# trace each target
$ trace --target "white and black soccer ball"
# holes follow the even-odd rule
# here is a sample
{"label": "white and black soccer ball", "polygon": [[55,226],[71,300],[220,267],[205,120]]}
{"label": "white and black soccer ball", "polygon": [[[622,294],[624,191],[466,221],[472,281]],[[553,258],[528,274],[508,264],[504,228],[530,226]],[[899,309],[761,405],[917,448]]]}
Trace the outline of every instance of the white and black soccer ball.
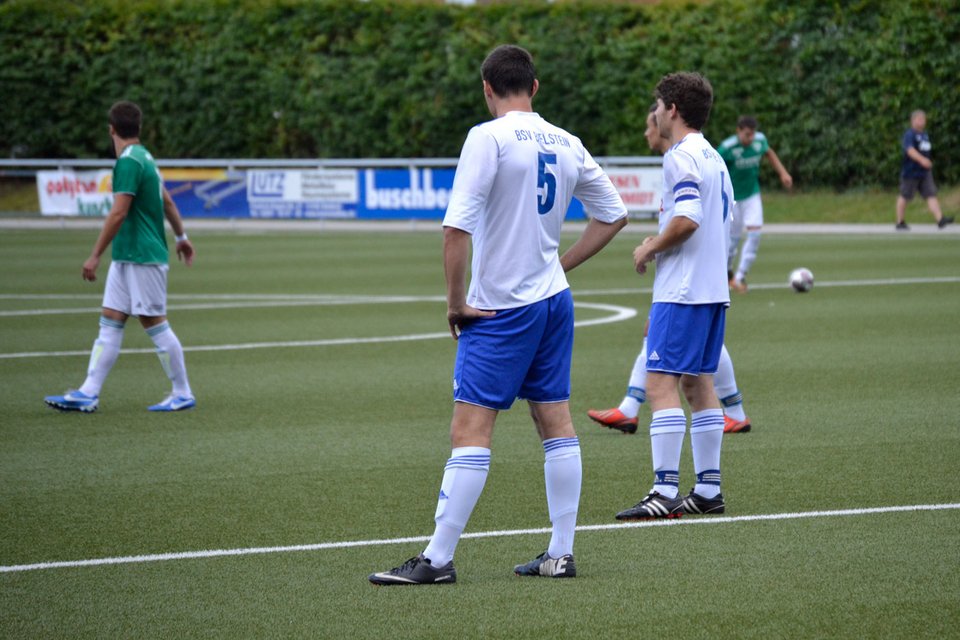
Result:
{"label": "white and black soccer ball", "polygon": [[796,291],[801,293],[810,291],[813,287],[814,283],[814,274],[807,268],[801,267],[795,269],[790,273],[789,282],[792,288]]}

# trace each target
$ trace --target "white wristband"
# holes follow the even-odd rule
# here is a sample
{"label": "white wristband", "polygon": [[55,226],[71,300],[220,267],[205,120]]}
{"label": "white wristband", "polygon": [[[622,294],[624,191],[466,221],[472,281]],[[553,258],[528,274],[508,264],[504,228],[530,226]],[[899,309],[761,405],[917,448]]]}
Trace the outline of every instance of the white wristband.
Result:
{"label": "white wristband", "polygon": [[175,241],[178,243],[185,241],[189,238],[185,232],[183,235],[175,235]]}

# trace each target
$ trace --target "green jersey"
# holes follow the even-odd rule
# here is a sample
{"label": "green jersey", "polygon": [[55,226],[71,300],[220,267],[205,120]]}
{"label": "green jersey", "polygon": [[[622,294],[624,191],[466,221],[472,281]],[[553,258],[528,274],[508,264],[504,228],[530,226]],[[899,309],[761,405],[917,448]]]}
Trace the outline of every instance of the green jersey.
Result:
{"label": "green jersey", "polygon": [[765,136],[757,130],[753,142],[748,146],[742,145],[736,135],[731,136],[723,141],[717,149],[727,166],[733,187],[735,200],[742,201],[760,192],[759,177],[760,162],[769,149],[769,145]]}
{"label": "green jersey", "polygon": [[114,166],[112,181],[114,194],[128,194],[134,197],[130,209],[112,244],[112,260],[145,264],[168,263],[168,252],[164,224],[164,211],[162,193],[162,181],[153,157],[141,144],[133,144],[124,149]]}

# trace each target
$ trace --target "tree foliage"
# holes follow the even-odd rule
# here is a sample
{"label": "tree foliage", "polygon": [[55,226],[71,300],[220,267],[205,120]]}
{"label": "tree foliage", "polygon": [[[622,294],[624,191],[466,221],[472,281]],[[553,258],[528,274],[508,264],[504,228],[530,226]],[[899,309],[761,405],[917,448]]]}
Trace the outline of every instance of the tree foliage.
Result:
{"label": "tree foliage", "polygon": [[956,0],[776,1],[719,0],[697,3],[525,2],[466,7],[436,3],[335,0],[93,0],[77,4],[47,0],[11,0],[0,7],[0,155],[26,157],[89,157],[102,155],[107,147],[105,112],[116,99],[136,100],[146,111],[143,137],[160,157],[415,157],[456,156],[469,127],[489,117],[480,93],[479,66],[486,53],[498,43],[515,42],[532,50],[543,86],[534,104],[542,114],[581,137],[596,156],[647,154],[642,132],[654,85],[664,73],[681,69],[702,71],[714,85],[717,103],[705,133],[715,144],[732,133],[738,114],[753,113],[799,184],[841,187],[895,183],[900,159],[899,142],[912,109],[926,109],[939,181],[960,182],[960,19]]}

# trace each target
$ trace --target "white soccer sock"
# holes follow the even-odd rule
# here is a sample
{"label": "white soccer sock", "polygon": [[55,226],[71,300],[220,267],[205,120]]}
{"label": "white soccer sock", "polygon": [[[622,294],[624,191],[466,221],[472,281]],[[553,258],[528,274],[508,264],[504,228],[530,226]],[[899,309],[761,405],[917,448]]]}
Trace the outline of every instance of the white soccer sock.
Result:
{"label": "white soccer sock", "polygon": [[714,385],[715,391],[723,406],[724,413],[733,419],[742,422],[746,417],[742,404],[743,399],[737,387],[732,361],[724,344],[721,351],[718,368],[714,378]]}
{"label": "white soccer sock", "polygon": [[668,498],[675,498],[679,492],[679,465],[683,440],[686,428],[686,418],[682,407],[657,411],[653,413],[650,428],[652,457],[655,476],[653,489]]}
{"label": "white soccer sock", "polygon": [[117,359],[121,349],[124,330],[124,323],[101,316],[99,334],[93,345],[89,362],[87,376],[79,391],[88,396],[98,396],[106,378]]}
{"label": "white soccer sock", "polygon": [[736,220],[731,220],[730,233],[728,240],[728,260],[727,265],[728,271],[733,271],[735,260],[739,246],[740,240],[742,235],[743,225],[738,225]]}
{"label": "white soccer sock", "polygon": [[723,433],[723,412],[719,409],[708,409],[699,412],[693,413],[691,417],[691,444],[697,480],[694,491],[705,498],[715,498],[720,492],[720,456]]}
{"label": "white soccer sock", "polygon": [[172,393],[179,396],[193,397],[187,376],[182,346],[179,340],[170,327],[169,322],[164,322],[146,330],[153,341],[156,347],[156,351],[165,372],[173,384]]}
{"label": "white soccer sock", "polygon": [[756,259],[762,233],[758,230],[756,231],[747,231],[746,236],[741,254],[740,262],[737,270],[736,279],[739,281],[743,280]]}
{"label": "white soccer sock", "polygon": [[453,449],[444,471],[435,517],[436,526],[434,533],[423,554],[436,567],[443,567],[452,560],[458,541],[483,489],[488,474],[490,461],[490,449],[482,447],[459,447]]}
{"label": "white soccer sock", "polygon": [[636,418],[639,412],[640,405],[644,402],[646,398],[645,394],[647,347],[647,339],[644,338],[642,348],[633,366],[628,385],[627,393],[624,397],[619,407],[620,411],[628,418]]}
{"label": "white soccer sock", "polygon": [[557,558],[567,554],[572,554],[575,530],[582,480],[582,468],[579,441],[577,437],[547,439],[542,442],[545,452],[544,473],[549,516],[552,524],[552,535],[547,552],[550,557]]}

